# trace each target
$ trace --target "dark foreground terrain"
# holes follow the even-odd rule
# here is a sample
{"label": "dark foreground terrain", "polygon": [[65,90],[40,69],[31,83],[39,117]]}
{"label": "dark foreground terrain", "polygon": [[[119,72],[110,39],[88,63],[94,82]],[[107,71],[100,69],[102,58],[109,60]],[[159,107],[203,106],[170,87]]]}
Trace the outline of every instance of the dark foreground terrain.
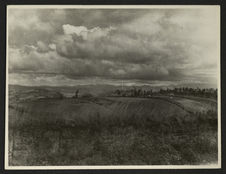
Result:
{"label": "dark foreground terrain", "polygon": [[63,97],[63,95],[54,89],[38,89],[10,86],[9,91],[9,165],[17,166],[48,165],[171,165],[210,164],[217,162],[218,153],[217,144],[217,105],[216,101],[208,100],[197,98],[170,97],[166,96],[145,98],[133,97],[95,97],[87,95],[79,98]]}

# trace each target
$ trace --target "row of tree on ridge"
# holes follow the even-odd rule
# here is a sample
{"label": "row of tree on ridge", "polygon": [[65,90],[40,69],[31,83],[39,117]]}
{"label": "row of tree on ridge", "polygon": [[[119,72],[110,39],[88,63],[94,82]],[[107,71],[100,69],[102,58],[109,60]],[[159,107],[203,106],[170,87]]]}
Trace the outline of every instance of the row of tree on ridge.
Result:
{"label": "row of tree on ridge", "polygon": [[119,89],[115,90],[111,95],[113,96],[132,97],[150,97],[158,95],[168,95],[172,96],[177,95],[190,96],[201,97],[212,98],[216,99],[217,97],[217,89],[209,88],[199,89],[201,88],[192,88],[184,87],[182,88],[178,88],[168,89],[170,88],[165,89],[161,89],[158,91],[153,91],[152,89],[146,90],[141,89],[143,88],[137,89],[137,88],[121,90]]}

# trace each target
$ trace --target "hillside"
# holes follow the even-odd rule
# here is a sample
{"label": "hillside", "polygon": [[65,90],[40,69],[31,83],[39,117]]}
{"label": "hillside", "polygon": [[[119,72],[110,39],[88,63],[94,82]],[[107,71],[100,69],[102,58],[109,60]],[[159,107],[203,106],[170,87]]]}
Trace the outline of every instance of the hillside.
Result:
{"label": "hillside", "polygon": [[9,89],[9,163],[13,165],[106,165],[147,165],[172,164],[176,165],[189,164],[204,164],[215,163],[217,160],[217,117],[216,108],[217,104],[207,100],[203,100],[164,96],[147,98],[123,97],[113,97],[86,95],[78,98],[74,98],[62,96],[61,92],[56,88],[18,87],[14,87]]}
{"label": "hillside", "polygon": [[[46,123],[54,123],[57,121],[68,122],[66,123],[78,125],[82,122],[83,124],[91,122],[98,115],[100,118],[100,120],[106,120],[106,124],[110,123],[116,120],[116,119],[125,120],[125,121],[132,118],[142,120],[147,119],[160,122],[165,120],[171,117],[176,117],[181,120],[187,113],[182,109],[176,105],[173,104],[166,101],[155,99],[129,98],[124,99],[122,98],[95,98],[91,101],[86,99],[54,99],[48,98],[46,99],[41,99],[33,101],[25,101],[21,102],[15,106],[16,105],[10,105],[10,120],[17,120],[16,123],[17,125],[22,124],[29,124],[37,122]],[[15,112],[20,114],[14,114]]]}

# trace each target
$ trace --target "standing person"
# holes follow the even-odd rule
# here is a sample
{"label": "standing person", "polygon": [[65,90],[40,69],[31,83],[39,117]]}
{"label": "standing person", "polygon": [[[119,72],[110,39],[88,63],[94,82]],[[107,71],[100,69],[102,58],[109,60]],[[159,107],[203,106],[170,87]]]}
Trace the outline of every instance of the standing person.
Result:
{"label": "standing person", "polygon": [[77,97],[78,99],[79,89],[77,89],[75,95],[76,99]]}

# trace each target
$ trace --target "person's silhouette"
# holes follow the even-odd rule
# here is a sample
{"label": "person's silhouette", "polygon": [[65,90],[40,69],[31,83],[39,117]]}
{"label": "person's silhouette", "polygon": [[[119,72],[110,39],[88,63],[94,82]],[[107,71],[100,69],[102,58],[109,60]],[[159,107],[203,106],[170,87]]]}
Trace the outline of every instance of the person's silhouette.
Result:
{"label": "person's silhouette", "polygon": [[78,96],[79,90],[76,90],[75,95],[76,98],[78,98]]}

